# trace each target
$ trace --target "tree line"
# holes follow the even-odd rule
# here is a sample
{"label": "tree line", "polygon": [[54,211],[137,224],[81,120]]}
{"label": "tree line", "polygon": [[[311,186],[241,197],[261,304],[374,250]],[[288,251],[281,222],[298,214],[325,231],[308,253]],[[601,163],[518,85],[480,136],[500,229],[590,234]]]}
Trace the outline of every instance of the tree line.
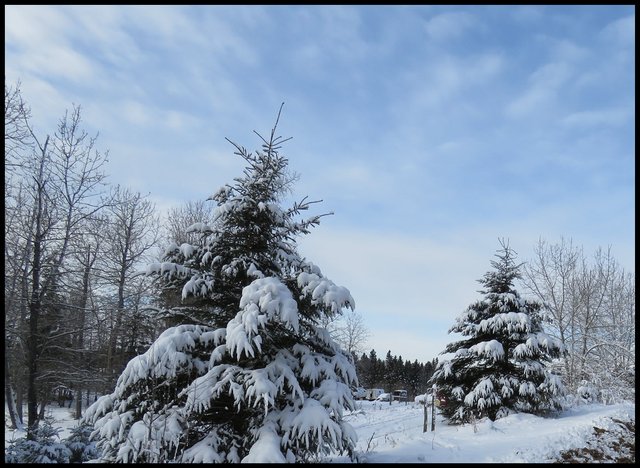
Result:
{"label": "tree line", "polygon": [[431,386],[429,382],[438,362],[437,358],[422,364],[417,359],[412,362],[408,360],[403,360],[402,356],[392,355],[389,349],[384,359],[379,358],[373,348],[368,354],[364,353],[356,358],[356,367],[360,385],[365,388],[382,388],[388,392],[398,389],[406,389],[410,399],[418,395],[426,393]]}
{"label": "tree line", "polygon": [[[30,109],[23,99],[19,83],[14,86],[5,85],[5,397],[13,427],[21,427],[25,422],[31,429],[43,416],[47,405],[55,398],[67,398],[72,392],[76,403],[76,418],[81,416],[82,401],[90,402],[95,395],[112,388],[125,363],[147,346],[157,333],[157,325],[144,310],[151,293],[151,282],[138,274],[138,268],[156,252],[160,230],[160,216],[148,198],[127,188],[107,184],[108,151],[98,150],[96,137],[84,131],[80,106],[74,106],[61,117],[55,131],[41,135],[33,129]],[[28,411],[26,422],[23,413],[25,403]]]}

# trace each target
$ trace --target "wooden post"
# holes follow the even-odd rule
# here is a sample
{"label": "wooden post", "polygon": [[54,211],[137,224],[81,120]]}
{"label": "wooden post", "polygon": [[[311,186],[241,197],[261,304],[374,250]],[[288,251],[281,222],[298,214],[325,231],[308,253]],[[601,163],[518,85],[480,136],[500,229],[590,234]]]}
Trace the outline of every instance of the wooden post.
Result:
{"label": "wooden post", "polygon": [[432,388],[432,398],[431,409],[432,407],[431,416],[431,432],[435,431],[435,409],[436,389],[436,385],[434,384]]}
{"label": "wooden post", "polygon": [[428,413],[426,396],[425,394],[425,400],[423,401],[424,411],[423,431],[423,433],[428,431]]}

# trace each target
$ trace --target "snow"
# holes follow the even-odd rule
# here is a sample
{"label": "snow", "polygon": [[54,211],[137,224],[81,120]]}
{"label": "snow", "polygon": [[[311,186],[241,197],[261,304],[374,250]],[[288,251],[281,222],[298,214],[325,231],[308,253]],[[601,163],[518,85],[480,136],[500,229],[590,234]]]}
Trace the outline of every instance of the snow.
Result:
{"label": "snow", "polygon": [[240,305],[241,311],[227,324],[227,345],[230,353],[240,359],[243,354],[255,357],[254,345],[260,353],[262,337],[258,334],[265,329],[267,322],[276,318],[297,333],[299,325],[297,304],[288,288],[275,277],[268,277],[255,280],[243,289]]}
{"label": "snow", "polygon": [[476,353],[479,356],[485,356],[489,357],[495,361],[496,361],[504,357],[504,350],[502,344],[496,340],[492,340],[488,342],[482,342],[470,347],[468,351]]}
{"label": "snow", "polygon": [[259,436],[257,442],[253,445],[248,454],[242,461],[244,463],[285,463],[286,461],[280,450],[280,440],[275,431],[273,424],[265,424],[259,431]]}
{"label": "snow", "polygon": [[195,273],[195,271],[181,265],[169,262],[154,262],[149,264],[148,264],[144,272],[149,275],[153,273],[165,276],[169,279],[174,276],[179,277],[185,277],[191,274]]}
{"label": "snow", "polygon": [[[558,457],[560,452],[571,448],[587,446],[587,441],[592,437],[594,425],[606,429],[615,429],[616,423],[610,419],[615,418],[624,421],[635,420],[635,404],[627,403],[607,406],[596,404],[585,405],[564,411],[556,417],[548,419],[523,413],[512,414],[493,422],[485,418],[473,424],[449,426],[439,414],[436,418],[435,432],[423,432],[424,416],[423,406],[419,403],[358,401],[357,410],[345,416],[358,435],[357,450],[362,452],[367,463],[543,463],[551,461]],[[333,457],[332,462],[350,462],[346,457]],[[428,429],[432,425],[429,418]]]}
{"label": "snow", "polygon": [[186,259],[192,256],[196,250],[193,246],[187,243],[184,243],[180,245],[179,250],[180,252],[185,258]]}
{"label": "snow", "polygon": [[[424,410],[421,404],[409,402],[390,402],[357,401],[355,410],[344,415],[358,437],[357,450],[362,453],[362,460],[371,463],[548,463],[558,458],[560,453],[571,448],[586,448],[594,437],[594,427],[608,430],[598,440],[597,446],[606,453],[612,454],[613,437],[621,426],[611,419],[635,422],[635,403],[623,403],[611,405],[585,404],[566,410],[551,418],[544,418],[524,413],[511,414],[494,422],[484,419],[472,424],[449,426],[439,414],[436,418],[435,432],[423,432]],[[276,461],[282,461],[282,455],[276,448],[279,442],[272,429],[266,425],[261,429],[259,442],[255,444],[245,462],[255,459]],[[54,427],[61,427],[60,438],[67,438],[70,434],[70,429],[78,423],[72,419],[73,410],[52,405],[47,412],[55,419]],[[205,439],[199,444],[209,446],[209,452],[200,447],[193,447],[194,460],[207,462],[224,459],[224,454],[217,454],[212,448],[215,444],[214,440]],[[11,430],[5,427],[5,447],[13,437],[23,436],[24,432]],[[331,463],[351,463],[347,456],[328,456],[324,461]],[[296,429],[304,431],[312,429],[302,425]],[[429,418],[428,429],[432,426]]]}
{"label": "snow", "polygon": [[347,308],[355,309],[355,302],[347,288],[335,285],[332,281],[323,277],[316,267],[317,273],[302,272],[298,275],[297,282],[299,287],[302,288],[302,293],[306,296],[311,295],[312,300],[312,304],[322,304],[329,308],[335,313],[339,312],[342,308]]}
{"label": "snow", "polygon": [[[173,376],[177,368],[185,367],[190,369],[194,366],[202,370],[205,366],[201,360],[190,356],[188,352],[196,346],[196,341],[207,343],[212,341],[216,344],[223,338],[224,334],[200,325],[181,325],[165,330],[145,353],[134,358],[128,363],[125,369],[118,379],[117,389],[121,385],[125,386],[133,385],[139,380],[143,379],[151,372],[152,376],[159,378],[167,378]],[[106,401],[110,401],[110,397],[102,397]],[[104,411],[96,408],[97,413]]]}
{"label": "snow", "polygon": [[212,232],[213,228],[205,223],[199,222],[197,222],[193,224],[186,228],[185,232],[187,233],[198,232],[205,233]]}

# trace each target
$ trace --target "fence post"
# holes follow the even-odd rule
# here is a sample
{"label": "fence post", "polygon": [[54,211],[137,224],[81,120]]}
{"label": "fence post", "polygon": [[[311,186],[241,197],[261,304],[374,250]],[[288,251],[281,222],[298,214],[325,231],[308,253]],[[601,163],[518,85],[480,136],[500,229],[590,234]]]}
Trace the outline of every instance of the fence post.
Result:
{"label": "fence post", "polygon": [[431,432],[435,431],[435,408],[436,390],[436,386],[437,385],[433,384],[432,391],[432,398],[431,409],[432,407],[431,416]]}
{"label": "fence post", "polygon": [[425,396],[425,400],[423,401],[424,413],[423,432],[427,432],[428,428],[428,411],[427,406],[428,404],[426,398],[426,394]]}

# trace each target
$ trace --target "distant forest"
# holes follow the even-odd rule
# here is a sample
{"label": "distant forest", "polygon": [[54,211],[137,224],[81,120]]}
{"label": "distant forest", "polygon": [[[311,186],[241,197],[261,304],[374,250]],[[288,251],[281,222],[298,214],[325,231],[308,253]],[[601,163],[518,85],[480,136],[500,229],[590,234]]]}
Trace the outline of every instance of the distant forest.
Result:
{"label": "distant forest", "polygon": [[437,364],[437,357],[430,362],[420,363],[415,359],[412,363],[408,360],[403,360],[401,356],[392,355],[389,349],[384,360],[377,357],[375,350],[371,350],[369,354],[364,353],[356,359],[356,368],[360,386],[367,388],[383,388],[387,393],[397,389],[407,389],[409,400],[417,395],[425,393],[430,386],[428,382],[433,374]]}

